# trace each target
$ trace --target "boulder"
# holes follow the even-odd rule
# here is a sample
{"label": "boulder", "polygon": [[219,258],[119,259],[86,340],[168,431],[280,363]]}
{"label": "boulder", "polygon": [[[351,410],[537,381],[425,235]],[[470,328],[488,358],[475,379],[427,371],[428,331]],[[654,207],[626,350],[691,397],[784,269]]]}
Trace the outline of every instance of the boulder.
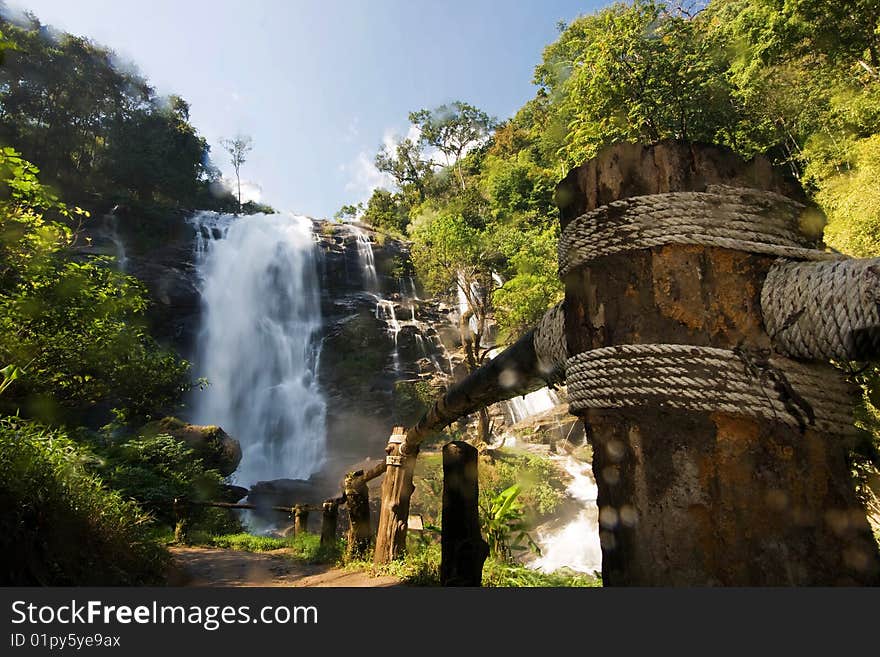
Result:
{"label": "boulder", "polygon": [[229,476],[235,471],[242,457],[242,451],[239,441],[231,437],[220,426],[208,425],[195,425],[187,423],[173,417],[167,417],[157,422],[151,423],[144,428],[144,433],[148,435],[162,433],[170,435],[187,444],[204,463],[206,467],[218,470],[224,476]]}

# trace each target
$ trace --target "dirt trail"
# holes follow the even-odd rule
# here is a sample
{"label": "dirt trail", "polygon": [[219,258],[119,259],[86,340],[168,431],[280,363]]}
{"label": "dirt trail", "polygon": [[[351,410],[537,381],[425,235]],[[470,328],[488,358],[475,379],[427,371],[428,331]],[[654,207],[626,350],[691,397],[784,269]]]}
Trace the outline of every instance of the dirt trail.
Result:
{"label": "dirt trail", "polygon": [[188,547],[171,547],[170,551],[174,560],[175,568],[170,579],[171,585],[205,587],[234,587],[261,586],[294,587],[378,587],[401,586],[401,580],[392,576],[371,577],[368,573],[346,571],[319,564],[304,564],[288,558],[284,549],[258,553],[216,548]]}

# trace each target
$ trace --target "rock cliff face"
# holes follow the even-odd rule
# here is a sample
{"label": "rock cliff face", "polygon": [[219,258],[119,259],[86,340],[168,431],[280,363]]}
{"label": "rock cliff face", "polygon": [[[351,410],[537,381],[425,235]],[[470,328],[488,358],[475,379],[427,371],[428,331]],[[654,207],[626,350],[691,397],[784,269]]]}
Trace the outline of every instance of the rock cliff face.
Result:
{"label": "rock cliff face", "polygon": [[[321,495],[336,493],[340,479],[351,466],[381,455],[392,426],[416,421],[424,401],[435,396],[440,386],[464,374],[454,299],[429,298],[415,278],[407,244],[365,226],[313,220],[321,286],[322,343],[318,367],[319,382],[327,401],[327,459],[323,469],[308,486],[301,482],[283,486],[284,479],[270,486],[273,504],[318,501]],[[96,221],[90,232],[90,252],[115,256],[121,268],[145,282],[151,302],[148,320],[155,336],[193,362],[193,377],[202,375],[195,357],[202,309],[196,265],[195,231],[182,214],[146,222],[120,211]],[[491,409],[497,433],[523,418],[515,402]],[[312,490],[315,500],[303,499],[304,490]],[[149,234],[135,227],[150,223]]]}
{"label": "rock cliff face", "polygon": [[[346,468],[357,462],[381,454],[392,425],[413,420],[412,387],[420,382],[426,385],[451,372],[459,360],[454,354],[459,345],[454,323],[448,318],[456,309],[440,300],[428,299],[416,282],[407,244],[362,226],[315,220],[313,224],[321,279],[322,348],[318,366],[320,383],[327,400],[327,463],[317,488],[322,490],[336,487]],[[93,222],[87,234],[89,245],[84,252],[115,257],[120,268],[144,282],[151,302],[148,319],[153,335],[192,362],[194,378],[200,376],[196,347],[202,309],[196,265],[195,231],[182,214],[156,219],[130,216],[124,208]],[[152,226],[148,233],[137,228],[146,224]]]}
{"label": "rock cliff face", "polygon": [[322,314],[324,325],[319,375],[328,403],[328,445],[329,469],[338,476],[351,464],[381,454],[393,424],[411,421],[404,391],[418,382],[427,382],[442,374],[448,374],[456,361],[451,355],[459,345],[448,315],[455,309],[436,299],[426,300],[414,277],[407,245],[365,227],[318,221],[314,225],[317,244],[321,252]]}

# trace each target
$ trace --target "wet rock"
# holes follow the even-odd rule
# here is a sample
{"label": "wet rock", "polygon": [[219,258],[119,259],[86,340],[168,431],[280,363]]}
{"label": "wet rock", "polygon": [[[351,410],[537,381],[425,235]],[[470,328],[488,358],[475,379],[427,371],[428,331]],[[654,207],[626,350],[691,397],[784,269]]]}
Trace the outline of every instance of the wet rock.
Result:
{"label": "wet rock", "polygon": [[238,441],[227,434],[222,428],[212,425],[203,426],[190,424],[173,417],[167,417],[159,421],[146,425],[142,431],[143,435],[155,435],[162,433],[170,435],[187,444],[204,463],[209,468],[216,469],[224,476],[232,475],[242,458],[241,446]]}

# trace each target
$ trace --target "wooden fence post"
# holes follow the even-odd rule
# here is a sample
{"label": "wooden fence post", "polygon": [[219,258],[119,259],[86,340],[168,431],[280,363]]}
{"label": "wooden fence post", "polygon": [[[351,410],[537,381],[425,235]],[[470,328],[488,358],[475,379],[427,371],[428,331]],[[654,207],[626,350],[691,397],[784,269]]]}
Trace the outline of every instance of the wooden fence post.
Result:
{"label": "wooden fence post", "polygon": [[444,586],[481,586],[482,569],[489,552],[489,546],[481,535],[478,505],[478,450],[466,442],[456,441],[443,446],[443,484],[440,582]]}
{"label": "wooden fence post", "polygon": [[322,548],[331,549],[336,546],[336,538],[338,514],[338,504],[334,501],[325,501],[322,506],[322,516],[320,544]]}
{"label": "wooden fence post", "polygon": [[[785,401],[796,397],[766,362],[772,352],[761,309],[761,287],[778,256],[743,244],[762,230],[768,233],[801,206],[800,231],[821,225],[810,216],[809,205],[797,206],[784,198],[807,203],[800,186],[761,156],[747,162],[725,148],[666,141],[652,146],[620,143],[570,173],[557,189],[562,218],[564,257],[582,258],[563,271],[570,404],[584,423],[593,451],[593,467],[597,481],[603,582],[607,585],[816,585],[877,583],[877,550],[851,482],[844,441],[813,426],[794,427],[772,417],[745,414],[713,364],[699,371],[693,353],[733,354],[755,380],[774,374],[781,383],[764,385],[769,397]],[[704,381],[699,401],[726,394],[726,405],[671,404],[646,377],[651,358],[627,361],[626,353],[644,353],[654,346],[693,346],[678,362],[684,380]],[[730,238],[700,241],[686,237],[664,242],[659,222],[671,216],[667,226],[682,225],[692,216],[714,228],[728,225]],[[580,367],[601,349],[622,373],[620,363],[637,362],[641,371],[594,376]],[[799,230],[796,216],[786,238]]]}
{"label": "wooden fence post", "polygon": [[303,505],[297,505],[293,507],[294,515],[294,536],[298,536],[301,534],[308,532],[308,519],[309,511],[307,507]]}
{"label": "wooden fence post", "polygon": [[185,543],[187,539],[188,521],[187,517],[189,510],[185,501],[175,498],[173,501],[173,511],[175,519],[174,539],[176,543]]}
{"label": "wooden fence post", "polygon": [[367,484],[362,477],[363,471],[357,471],[346,474],[343,486],[344,496],[348,511],[350,527],[347,536],[347,551],[349,558],[360,559],[364,558],[369,548],[371,538],[369,492]]}
{"label": "wooden fence post", "polygon": [[406,432],[405,427],[395,427],[386,449],[386,459],[387,467],[384,477],[379,521],[374,558],[374,562],[378,564],[388,563],[403,554],[406,548],[407,525],[411,495],[414,490],[413,475],[417,453],[411,454],[400,454],[400,447],[405,438]]}

